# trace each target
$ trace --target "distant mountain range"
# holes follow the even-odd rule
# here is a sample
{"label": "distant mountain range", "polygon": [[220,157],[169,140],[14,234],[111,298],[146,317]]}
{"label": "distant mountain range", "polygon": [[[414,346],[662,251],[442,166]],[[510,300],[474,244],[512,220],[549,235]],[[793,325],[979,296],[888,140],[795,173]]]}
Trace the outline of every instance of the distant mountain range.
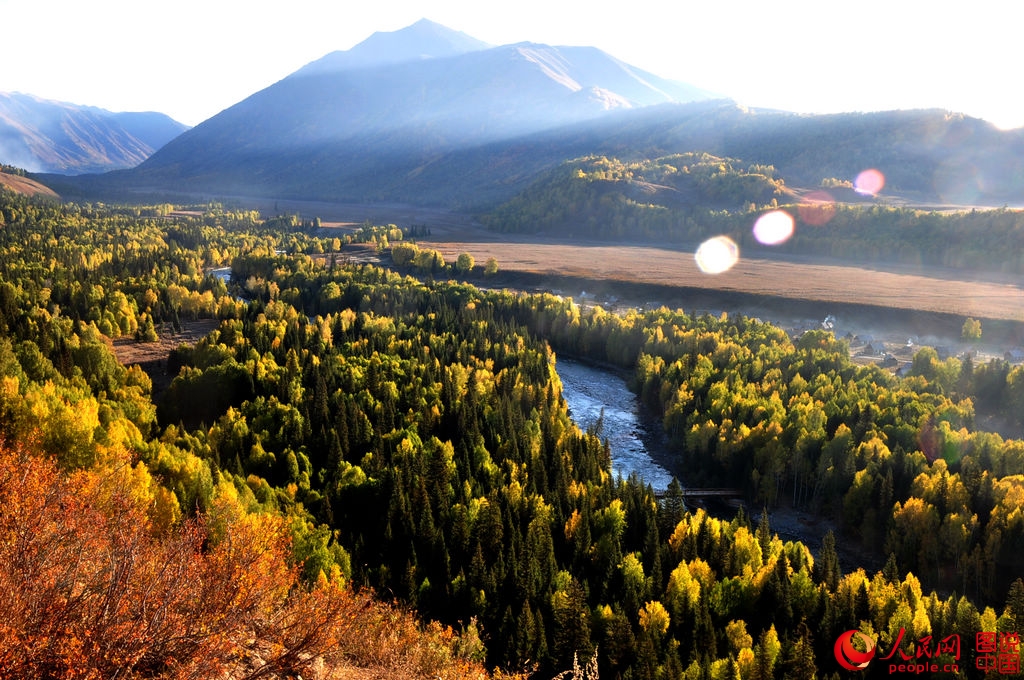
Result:
{"label": "distant mountain range", "polygon": [[66,174],[97,172],[134,167],[150,156],[154,151],[189,128],[160,113],[115,113],[98,108],[48,100],[20,93],[0,93],[0,162],[35,172]]}
{"label": "distant mountain range", "polygon": [[568,159],[604,155],[626,161],[702,151],[740,163],[774,166],[778,178],[789,186],[810,187],[852,180],[862,169],[877,168],[886,175],[886,190],[922,200],[966,204],[1024,202],[1024,130],[1002,131],[980,120],[935,110],[813,116],[744,108],[686,84],[667,80],[624,63],[599,49],[522,43],[495,47],[425,19],[399,31],[375,34],[349,50],[331,53],[174,138],[135,168],[101,176],[47,181],[64,195],[181,191],[213,196],[254,196],[358,202],[401,202],[482,210],[504,203]]}

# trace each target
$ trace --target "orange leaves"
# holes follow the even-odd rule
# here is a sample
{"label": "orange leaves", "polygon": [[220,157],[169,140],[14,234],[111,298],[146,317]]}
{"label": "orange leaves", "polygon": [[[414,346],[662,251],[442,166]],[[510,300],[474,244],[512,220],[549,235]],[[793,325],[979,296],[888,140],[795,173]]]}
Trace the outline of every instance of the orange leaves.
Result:
{"label": "orange leaves", "polygon": [[11,595],[0,602],[0,617],[8,624],[0,634],[0,676],[9,677],[108,677],[114,669],[131,669],[151,662],[154,642],[174,629],[166,624],[182,617],[167,615],[184,604],[179,579],[188,584],[195,566],[202,536],[197,525],[187,525],[161,542],[152,537],[144,506],[125,487],[126,476],[113,473],[79,472],[64,478],[51,462],[19,450],[0,447],[0,590]]}
{"label": "orange leaves", "polygon": [[161,495],[141,494],[134,470],[126,465],[61,474],[52,461],[0,443],[0,593],[0,677],[98,678],[140,678],[285,677],[300,672],[312,678],[324,664],[344,662],[384,669],[387,677],[484,677],[482,669],[458,657],[459,637],[439,625],[424,632],[409,614],[350,591],[337,571],[308,589],[298,582],[298,565],[290,565],[291,538],[283,517],[246,513],[237,502],[223,495],[212,507],[212,527],[203,516],[172,527],[152,527],[149,508]]}
{"label": "orange leaves", "polygon": [[115,471],[83,471],[64,478],[50,461],[0,446],[0,590],[11,595],[0,600],[0,677],[112,677],[112,673],[204,677],[236,653],[243,630],[247,636],[267,613],[281,607],[295,582],[294,571],[286,565],[288,543],[281,519],[246,515],[229,528],[222,542],[204,554],[205,529],[200,521],[189,521],[159,540],[151,532],[144,498],[135,493],[128,476]]}

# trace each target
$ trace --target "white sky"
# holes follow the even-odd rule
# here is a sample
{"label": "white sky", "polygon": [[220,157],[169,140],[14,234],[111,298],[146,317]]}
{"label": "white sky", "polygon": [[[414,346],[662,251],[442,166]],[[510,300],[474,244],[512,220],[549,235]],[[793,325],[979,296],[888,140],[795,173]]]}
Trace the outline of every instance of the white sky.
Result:
{"label": "white sky", "polygon": [[742,104],[811,113],[937,107],[980,117],[1004,127],[1024,127],[1024,90],[1018,85],[1024,56],[1020,41],[1024,4],[1018,0],[845,0],[677,0],[673,1],[519,0],[499,5],[485,2],[389,0],[132,0],[0,0],[0,89],[121,111],[158,110],[192,126],[329,52],[349,48],[378,30],[396,30],[425,17],[497,45],[527,40],[559,45],[593,45],[641,68],[731,97]]}

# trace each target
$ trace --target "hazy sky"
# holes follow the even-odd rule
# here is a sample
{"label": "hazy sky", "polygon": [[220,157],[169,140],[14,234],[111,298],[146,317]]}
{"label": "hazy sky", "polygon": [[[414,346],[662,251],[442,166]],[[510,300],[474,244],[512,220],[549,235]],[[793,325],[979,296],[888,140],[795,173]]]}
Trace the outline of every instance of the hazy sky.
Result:
{"label": "hazy sky", "polygon": [[378,30],[396,30],[425,17],[494,44],[529,41],[566,45],[593,45],[646,70],[729,96],[743,104],[811,113],[937,107],[984,118],[1004,127],[1024,127],[1024,91],[1019,87],[1020,41],[1024,4],[1018,0],[930,1],[906,0],[725,0],[599,3],[595,1],[519,0],[504,3],[400,0],[277,0],[0,0],[1,25],[0,89],[121,111],[157,110],[194,125],[329,52],[349,48]]}

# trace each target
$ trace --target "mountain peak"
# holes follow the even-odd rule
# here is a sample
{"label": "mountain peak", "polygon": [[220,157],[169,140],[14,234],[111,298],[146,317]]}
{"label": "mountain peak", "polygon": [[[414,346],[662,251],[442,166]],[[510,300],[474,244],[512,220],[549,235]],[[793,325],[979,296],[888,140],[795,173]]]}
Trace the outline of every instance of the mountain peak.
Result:
{"label": "mountain peak", "polygon": [[375,67],[405,62],[448,57],[488,49],[492,46],[463,32],[454,30],[425,18],[397,31],[378,31],[347,51],[335,51],[297,71],[294,75],[312,75],[354,69]]}

